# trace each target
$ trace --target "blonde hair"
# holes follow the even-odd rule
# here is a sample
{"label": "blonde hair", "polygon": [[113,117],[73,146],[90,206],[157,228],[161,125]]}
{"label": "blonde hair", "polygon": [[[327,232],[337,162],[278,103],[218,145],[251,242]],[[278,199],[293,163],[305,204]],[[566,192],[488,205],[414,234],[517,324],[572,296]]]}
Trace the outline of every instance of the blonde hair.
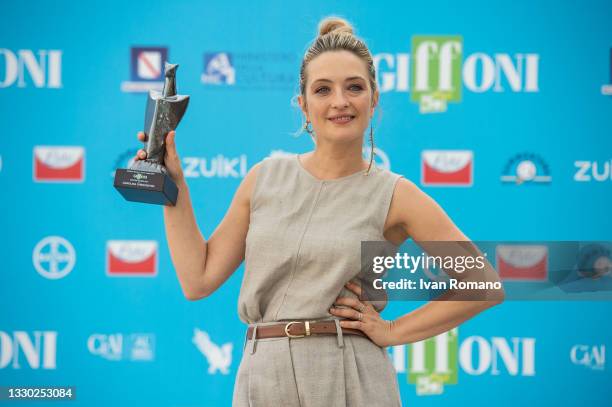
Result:
{"label": "blonde hair", "polygon": [[[331,16],[320,21],[318,30],[319,34],[312,44],[305,53],[300,70],[300,82],[299,80],[300,93],[306,103],[306,84],[307,80],[306,69],[309,63],[315,58],[325,52],[336,51],[347,51],[352,53],[365,62],[368,73],[368,80],[372,94],[372,102],[377,88],[375,67],[372,56],[367,46],[364,41],[354,35],[353,29],[349,22],[339,17]],[[368,175],[373,164],[375,152],[374,143],[371,124],[369,137],[371,150],[369,164],[368,168],[364,175]],[[312,135],[312,131],[307,130],[307,123],[305,123],[302,129],[307,131]]]}
{"label": "blonde hair", "polygon": [[359,38],[355,36],[351,25],[344,19],[337,17],[327,17],[320,22],[318,31],[320,32],[315,40],[305,53],[300,70],[300,94],[305,97],[305,88],[307,79],[306,74],[306,69],[309,63],[315,58],[325,52],[346,50],[352,53],[365,62],[368,72],[368,78],[373,96],[377,86],[375,69],[372,56],[366,44]]}

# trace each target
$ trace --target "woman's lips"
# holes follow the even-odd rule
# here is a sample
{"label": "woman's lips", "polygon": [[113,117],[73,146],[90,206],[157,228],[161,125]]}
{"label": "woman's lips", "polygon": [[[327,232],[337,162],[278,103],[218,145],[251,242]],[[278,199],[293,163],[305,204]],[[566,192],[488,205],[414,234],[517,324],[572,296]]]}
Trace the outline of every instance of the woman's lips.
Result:
{"label": "woman's lips", "polygon": [[351,122],[354,118],[356,116],[349,115],[345,115],[327,119],[336,124],[345,124]]}

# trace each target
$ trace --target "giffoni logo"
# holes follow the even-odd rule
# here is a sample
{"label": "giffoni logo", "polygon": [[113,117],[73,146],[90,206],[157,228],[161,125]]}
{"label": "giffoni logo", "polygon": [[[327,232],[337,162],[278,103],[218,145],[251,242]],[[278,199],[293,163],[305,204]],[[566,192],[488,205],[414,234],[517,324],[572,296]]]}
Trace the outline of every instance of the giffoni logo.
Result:
{"label": "giffoni logo", "polygon": [[481,52],[465,53],[462,36],[456,35],[417,35],[412,37],[411,44],[412,48],[410,53],[392,53],[384,52],[373,55],[374,63],[378,76],[380,92],[411,92],[410,100],[419,103],[420,113],[446,112],[448,102],[456,103],[462,101],[462,89],[475,93],[495,92],[534,93],[539,92],[539,54],[523,52],[496,52],[492,54]]}
{"label": "giffoni logo", "polygon": [[407,376],[408,383],[412,384],[416,384],[416,391],[418,395],[437,394],[441,394],[445,384],[457,384],[458,380],[458,331],[456,327],[454,329],[423,341],[413,343],[408,346],[409,360],[409,368]]}
{"label": "giffoni logo", "polygon": [[461,70],[463,46],[462,36],[412,36],[412,45],[413,67],[411,73],[411,101],[419,103],[421,113],[446,111],[447,102],[461,102]]}

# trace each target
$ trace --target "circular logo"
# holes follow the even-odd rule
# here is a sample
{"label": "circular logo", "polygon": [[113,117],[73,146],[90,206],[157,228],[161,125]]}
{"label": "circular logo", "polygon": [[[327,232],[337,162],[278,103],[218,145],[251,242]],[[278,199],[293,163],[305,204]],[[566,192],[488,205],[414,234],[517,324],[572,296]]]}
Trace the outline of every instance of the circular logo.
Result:
{"label": "circular logo", "polygon": [[599,244],[590,244],[580,249],[577,271],[579,276],[592,279],[598,279],[602,277],[612,275],[612,257],[609,249]]}
{"label": "circular logo", "polygon": [[76,262],[76,254],[72,245],[64,238],[57,236],[48,236],[40,241],[34,248],[32,256],[33,265],[38,273],[45,278],[53,280],[63,278],[71,272]]}

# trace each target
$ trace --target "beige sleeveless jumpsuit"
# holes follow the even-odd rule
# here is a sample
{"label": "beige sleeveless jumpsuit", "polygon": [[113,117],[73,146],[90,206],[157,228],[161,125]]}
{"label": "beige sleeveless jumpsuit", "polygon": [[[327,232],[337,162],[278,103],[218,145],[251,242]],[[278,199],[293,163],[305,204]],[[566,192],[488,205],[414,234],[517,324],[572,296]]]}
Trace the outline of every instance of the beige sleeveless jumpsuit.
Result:
{"label": "beige sleeveless jumpsuit", "polygon": [[[337,320],[328,311],[338,296],[356,296],[342,286],[350,280],[358,281],[361,240],[384,240],[383,229],[396,182],[402,176],[374,166],[369,175],[363,176],[364,171],[333,180],[318,180],[303,167],[297,155],[264,159],[260,167],[251,201],[250,223],[246,241],[245,270],[238,303],[239,316],[242,321],[254,327],[286,321],[303,320]],[[381,348],[365,337],[342,334],[337,321],[338,335],[322,335],[299,338],[271,338],[246,341],[234,388],[233,407],[278,407],[401,406],[396,374],[385,348]]]}

